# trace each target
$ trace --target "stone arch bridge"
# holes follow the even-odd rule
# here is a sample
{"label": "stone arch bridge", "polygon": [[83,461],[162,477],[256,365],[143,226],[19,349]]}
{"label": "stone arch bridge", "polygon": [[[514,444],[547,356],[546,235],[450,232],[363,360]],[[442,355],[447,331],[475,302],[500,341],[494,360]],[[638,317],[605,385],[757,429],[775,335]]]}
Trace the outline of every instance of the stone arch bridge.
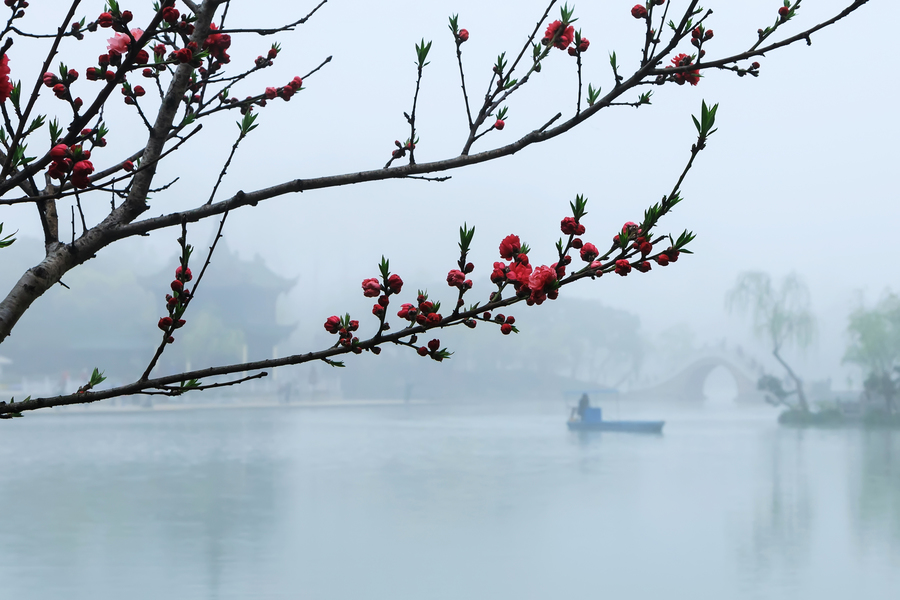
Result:
{"label": "stone arch bridge", "polygon": [[629,392],[627,396],[645,400],[666,400],[686,402],[702,402],[705,398],[703,391],[706,380],[712,371],[720,367],[725,369],[734,379],[737,389],[736,403],[745,403],[764,402],[764,396],[756,387],[758,375],[738,362],[721,356],[712,355],[700,358],[689,364],[673,377],[652,387]]}

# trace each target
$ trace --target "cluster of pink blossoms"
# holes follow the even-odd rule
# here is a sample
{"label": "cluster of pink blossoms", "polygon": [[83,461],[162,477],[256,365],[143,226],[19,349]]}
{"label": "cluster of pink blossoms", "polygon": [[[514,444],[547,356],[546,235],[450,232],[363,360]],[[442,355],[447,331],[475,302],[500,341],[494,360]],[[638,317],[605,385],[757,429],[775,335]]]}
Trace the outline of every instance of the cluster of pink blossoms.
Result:
{"label": "cluster of pink blossoms", "polygon": [[[189,289],[184,284],[192,280],[192,273],[190,268],[179,265],[175,271],[175,278],[170,285],[173,294],[166,294],[166,305],[169,315],[159,319],[158,325],[159,329],[165,332],[175,329],[180,328],[185,325],[186,321],[180,318],[184,311],[187,303],[191,296]],[[174,337],[170,335],[166,338],[166,342],[170,344],[174,342]]]}
{"label": "cluster of pink blossoms", "polygon": [[574,39],[574,27],[559,20],[557,20],[550,23],[547,28],[542,42],[544,45],[548,45],[552,42],[555,47],[561,50],[566,50],[571,44]]}
{"label": "cluster of pink blossoms", "polygon": [[302,88],[302,80],[299,76],[295,76],[289,83],[282,87],[267,87],[265,90],[265,95],[266,99],[274,99],[279,97],[288,102],[294,94]]}
{"label": "cluster of pink blossoms", "polygon": [[501,243],[499,249],[501,258],[509,260],[509,264],[500,261],[493,263],[493,270],[490,277],[492,282],[498,285],[505,283],[511,283],[518,294],[528,294],[526,301],[527,305],[541,304],[548,298],[552,300],[558,298],[558,282],[565,274],[565,266],[571,260],[568,256],[563,259],[563,266],[556,263],[550,266],[541,266],[533,268],[526,253],[522,252],[522,245],[519,237],[515,235],[508,235]]}
{"label": "cluster of pink blossoms", "polygon": [[[354,336],[353,332],[359,329],[359,320],[350,320],[349,317],[342,319],[336,316],[332,316],[325,320],[324,328],[330,333],[339,335],[339,344],[345,347],[352,347],[353,352],[357,354],[363,352],[357,345],[359,341],[358,337]],[[373,348],[373,351],[380,350],[377,348]]]}
{"label": "cluster of pink blossoms", "polygon": [[[698,84],[700,77],[699,70],[693,70],[674,74],[673,79],[677,84],[682,85],[685,83],[689,83],[694,86]],[[693,57],[687,54],[682,53],[672,58],[673,67],[685,67],[693,64]],[[667,69],[674,68],[671,66],[666,66]]]}
{"label": "cluster of pink blossoms", "polygon": [[[561,50],[567,50],[570,56],[576,56],[588,50],[590,42],[587,38],[581,37],[580,32],[576,33],[573,27],[566,21],[555,20],[549,24],[541,41],[545,46],[551,44],[555,47]],[[571,15],[564,12],[563,17],[567,20]],[[577,45],[572,45],[574,40]]]}
{"label": "cluster of pink blossoms", "polygon": [[372,314],[381,317],[389,304],[389,296],[398,293],[402,290],[403,282],[400,276],[396,274],[392,274],[387,279],[384,285],[376,278],[370,278],[363,280],[362,285],[363,293],[365,297],[373,298],[377,297],[379,301],[372,307]]}
{"label": "cluster of pink blossoms", "polygon": [[[208,51],[211,57],[220,64],[226,64],[230,62],[230,57],[227,51],[231,44],[231,38],[229,34],[214,33],[210,33],[205,40],[203,44],[203,49]],[[216,31],[217,27],[215,23],[210,24],[210,31]]]}
{"label": "cluster of pink blossoms", "polygon": [[79,73],[73,69],[69,69],[58,77],[54,74],[50,72],[43,73],[42,81],[45,86],[51,89],[56,97],[63,100],[70,100],[77,111],[83,104],[82,98],[78,97],[71,99],[69,86],[78,79]]}
{"label": "cluster of pink blossoms", "polygon": [[401,310],[396,314],[401,318],[422,325],[437,325],[441,323],[443,318],[439,312],[440,304],[436,304],[427,299],[427,295],[420,293],[417,296],[417,304],[405,303],[401,305]]}
{"label": "cluster of pink blossoms", "polygon": [[472,288],[473,283],[470,279],[466,279],[466,274],[471,273],[474,269],[474,264],[470,262],[465,265],[465,272],[458,269],[454,269],[448,272],[447,278],[447,282],[450,287],[455,287],[463,291],[465,291]]}
{"label": "cluster of pink blossoms", "polygon": [[89,176],[95,170],[90,160],[91,153],[80,145],[69,146],[62,143],[53,147],[50,152],[52,162],[48,170],[48,175],[52,178],[62,181],[71,172],[71,184],[77,188],[87,188],[90,184]]}

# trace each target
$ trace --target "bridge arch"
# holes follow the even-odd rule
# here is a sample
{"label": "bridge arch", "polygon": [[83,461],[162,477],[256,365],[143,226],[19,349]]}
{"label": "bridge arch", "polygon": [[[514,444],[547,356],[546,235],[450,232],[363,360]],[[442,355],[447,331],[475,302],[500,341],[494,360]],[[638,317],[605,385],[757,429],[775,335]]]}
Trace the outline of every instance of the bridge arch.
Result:
{"label": "bridge arch", "polygon": [[705,401],[704,385],[709,375],[716,369],[721,367],[732,376],[737,387],[737,394],[735,401],[740,403],[765,401],[762,393],[757,389],[756,384],[757,379],[753,373],[720,356],[708,356],[697,359],[686,367],[673,377],[651,388],[633,392],[641,397],[664,399],[679,401]]}

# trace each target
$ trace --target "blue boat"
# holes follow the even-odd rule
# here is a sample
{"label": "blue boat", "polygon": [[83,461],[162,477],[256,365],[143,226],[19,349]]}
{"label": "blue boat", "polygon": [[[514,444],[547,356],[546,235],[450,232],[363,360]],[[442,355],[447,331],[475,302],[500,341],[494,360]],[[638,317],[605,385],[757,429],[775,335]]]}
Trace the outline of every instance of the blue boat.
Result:
{"label": "blue boat", "polygon": [[602,419],[602,409],[598,407],[591,407],[586,394],[581,397],[578,407],[574,408],[567,423],[569,430],[578,431],[603,431],[658,434],[662,432],[665,421],[611,421]]}

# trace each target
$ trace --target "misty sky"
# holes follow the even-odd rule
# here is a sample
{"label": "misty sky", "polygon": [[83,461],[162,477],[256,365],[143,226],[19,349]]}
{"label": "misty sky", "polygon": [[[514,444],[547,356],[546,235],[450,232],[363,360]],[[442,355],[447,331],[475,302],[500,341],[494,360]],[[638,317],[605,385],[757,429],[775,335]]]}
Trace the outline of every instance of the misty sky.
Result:
{"label": "misty sky", "polygon": [[[225,232],[230,246],[247,258],[260,254],[276,271],[300,279],[287,304],[298,318],[315,322],[348,311],[367,317],[371,303],[360,294],[359,281],[377,275],[376,264],[383,253],[412,289],[440,280],[455,266],[458,225],[475,225],[475,276],[487,277],[501,238],[514,232],[531,245],[534,264],[553,263],[560,222],[576,193],[589,197],[586,239],[603,248],[625,220],[639,221],[644,208],[672,189],[696,136],[690,117],[704,101],[720,104],[718,128],[683,186],[684,203],[660,224],[660,231],[695,231],[694,255],[664,269],[578,284],[562,291],[639,313],[648,334],[682,322],[691,325],[700,341],[746,340],[750,323],[725,313],[722,298],[741,270],[762,269],[779,276],[797,270],[810,286],[823,347],[807,356],[805,369],[819,377],[836,371],[842,354],[847,315],[864,297],[870,304],[889,288],[899,290],[894,259],[899,246],[891,231],[900,214],[893,177],[898,126],[896,79],[877,66],[893,33],[886,3],[873,0],[849,18],[813,36],[813,46],[797,45],[762,58],[759,79],[707,71],[697,87],[668,85],[654,90],[652,107],[606,109],[571,133],[498,161],[455,171],[447,183],[404,181],[367,184],[281,197],[230,216]],[[438,2],[330,0],[307,25],[270,38],[233,36],[231,73],[246,67],[275,40],[284,46],[277,63],[231,92],[241,98],[308,72],[331,54],[334,61],[305,82],[305,89],[288,103],[276,100],[260,113],[259,126],[241,147],[219,197],[288,180],[377,168],[387,162],[395,139],[405,140],[409,130],[402,113],[410,109],[415,76],[413,44],[423,38],[434,41],[419,100],[419,163],[457,155],[467,132],[448,14],[457,13],[472,37],[462,48],[471,95],[482,95],[498,52],[516,53],[546,6],[544,2]],[[181,175],[173,189],[152,199],[148,217],[203,203],[236,134],[235,113],[207,122],[200,140],[187,144],[159,174],[157,184]],[[565,119],[574,111],[576,87],[575,59],[555,50],[527,87],[510,101],[506,128],[477,142],[476,151],[512,142],[562,111]],[[625,2],[576,3],[577,26],[591,42],[584,64],[585,81],[608,90],[612,84],[607,54],[615,50],[626,76],[639,60],[643,30]],[[758,28],[773,24],[780,2],[719,0],[704,3],[716,12],[707,23],[715,32],[706,58],[736,53],[752,45]],[[100,169],[118,161],[146,139],[134,114],[115,97],[108,111],[110,145],[91,158]],[[304,16],[314,3],[261,1],[233,3],[226,26],[269,27]],[[783,30],[789,36],[839,12],[850,0],[809,1]],[[81,71],[106,48],[106,31],[62,51],[67,64]],[[3,211],[4,230],[37,237],[40,228],[31,206]],[[167,230],[125,244],[152,254],[175,256],[177,231]],[[31,79],[41,55],[26,57],[29,42],[19,40],[10,52],[13,78]],[[32,8],[20,26],[29,31],[53,28]],[[189,235],[200,247],[210,240],[212,224],[192,228]],[[90,21],[103,6],[87,1],[82,6]],[[96,84],[80,80],[76,86],[87,100]],[[135,269],[154,273],[162,263],[150,259]],[[56,111],[60,103],[47,93],[44,110]],[[101,202],[87,215],[97,221],[106,209]],[[135,6],[135,25],[146,19],[147,11]],[[530,310],[554,310],[553,302]]]}

